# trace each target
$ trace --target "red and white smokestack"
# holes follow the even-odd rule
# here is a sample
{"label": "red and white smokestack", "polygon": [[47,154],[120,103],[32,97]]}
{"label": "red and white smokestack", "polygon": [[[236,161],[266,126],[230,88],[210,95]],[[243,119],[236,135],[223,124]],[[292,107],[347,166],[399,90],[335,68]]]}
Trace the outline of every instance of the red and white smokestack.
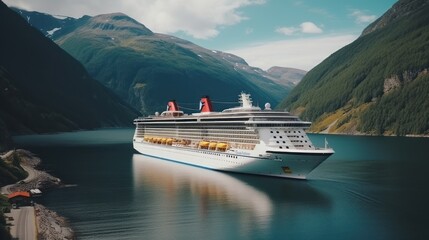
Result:
{"label": "red and white smokestack", "polygon": [[202,97],[200,101],[200,112],[212,112],[213,110],[211,102],[208,96],[204,96],[206,97]]}
{"label": "red and white smokestack", "polygon": [[167,105],[167,111],[179,111],[179,109],[176,102],[174,101],[176,100],[170,100]]}

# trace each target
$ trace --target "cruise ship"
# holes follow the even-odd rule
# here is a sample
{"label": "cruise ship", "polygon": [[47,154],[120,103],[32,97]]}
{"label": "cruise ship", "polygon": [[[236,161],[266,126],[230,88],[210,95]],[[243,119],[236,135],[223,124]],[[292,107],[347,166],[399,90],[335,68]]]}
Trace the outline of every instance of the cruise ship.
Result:
{"label": "cruise ship", "polygon": [[302,121],[296,116],[292,115],[288,112],[276,111],[272,110],[268,102],[263,109],[253,105],[250,95],[242,92],[239,96],[239,106],[226,109],[221,112],[214,112],[209,96],[201,97],[199,113],[186,114],[180,110],[176,101],[172,100],[168,102],[166,111],[149,116],[135,119],[136,130],[133,139],[133,146],[141,154],[162,159],[215,170],[251,174],[300,179],[306,179],[307,175],[327,158],[334,153],[333,149],[328,147],[326,143],[323,148],[314,146],[305,131],[311,124],[310,122]]}

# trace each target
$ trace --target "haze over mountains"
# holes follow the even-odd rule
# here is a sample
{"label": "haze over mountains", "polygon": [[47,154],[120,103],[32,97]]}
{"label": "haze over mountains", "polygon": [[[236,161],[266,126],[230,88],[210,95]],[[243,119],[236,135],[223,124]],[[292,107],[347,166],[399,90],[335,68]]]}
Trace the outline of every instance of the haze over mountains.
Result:
{"label": "haze over mountains", "polygon": [[278,108],[289,108],[292,112],[300,114],[303,119],[314,121],[312,130],[317,132],[322,131],[342,133],[364,133],[394,135],[419,134],[429,134],[429,100],[428,96],[429,88],[429,0],[400,0],[380,18],[366,28],[358,39],[333,54],[309,72]]}
{"label": "haze over mountains", "polygon": [[[261,104],[269,101],[273,106],[280,102],[305,74],[305,71],[278,67],[274,74],[249,66],[242,58],[223,52],[205,49],[188,41],[168,35],[154,33],[142,24],[121,13],[106,14],[93,17],[85,16],[79,19],[52,16],[47,14],[14,9],[19,13],[31,24],[81,62],[92,76],[111,89],[122,98],[144,114],[163,110],[167,100],[175,99],[189,108],[197,108],[199,99],[203,95],[209,95],[214,99],[221,101],[237,101],[237,94],[243,91],[251,93],[254,100]],[[215,104],[215,109],[220,110],[232,105]]]}
{"label": "haze over mountains", "polygon": [[89,75],[81,64],[54,43],[28,24],[24,19],[7,7],[4,3],[0,1],[0,29],[3,34],[0,40],[0,132],[6,134],[1,137],[6,139],[7,133],[34,133],[64,131],[119,126],[131,126],[132,119],[139,114],[109,90],[93,79]]}

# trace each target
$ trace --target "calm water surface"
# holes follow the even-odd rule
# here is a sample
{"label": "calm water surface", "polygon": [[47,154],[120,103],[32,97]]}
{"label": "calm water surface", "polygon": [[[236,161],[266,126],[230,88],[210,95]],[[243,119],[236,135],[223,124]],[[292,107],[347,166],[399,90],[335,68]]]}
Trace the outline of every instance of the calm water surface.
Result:
{"label": "calm water surface", "polygon": [[308,181],[292,180],[217,172],[176,163],[145,157],[135,152],[132,147],[133,129],[115,129],[61,134],[17,137],[18,144],[34,152],[42,158],[44,167],[72,186],[47,193],[38,201],[68,218],[77,233],[78,239],[429,239],[429,138],[379,137],[366,137],[319,135],[309,135],[316,145],[322,146],[325,136],[336,153],[311,173]]}

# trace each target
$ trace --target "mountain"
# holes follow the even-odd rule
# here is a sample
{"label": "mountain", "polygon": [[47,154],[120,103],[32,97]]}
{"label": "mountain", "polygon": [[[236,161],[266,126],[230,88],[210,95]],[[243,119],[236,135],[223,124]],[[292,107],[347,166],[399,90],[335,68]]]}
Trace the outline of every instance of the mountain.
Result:
{"label": "mountain", "polygon": [[362,33],[362,35],[365,35],[389,25],[398,19],[406,17],[409,15],[414,14],[412,13],[421,6],[427,4],[427,0],[413,0],[405,1],[407,0],[402,0],[400,1],[399,1],[395,4],[384,14],[382,16],[372,23],[367,27],[366,27]]}
{"label": "mountain", "polygon": [[279,106],[298,114],[304,119],[314,121],[312,130],[330,132],[380,134],[390,135],[429,134],[429,99],[426,95],[429,91],[429,13],[429,4],[427,0],[400,0],[380,18],[366,28],[361,36],[352,43],[340,49],[310,71],[297,86]]}
{"label": "mountain", "polygon": [[84,21],[89,17],[85,16],[80,19],[77,19],[69,17],[63,16],[57,16],[36,12],[30,12],[13,7],[9,8],[18,13],[22,16],[24,16],[24,18],[30,25],[39,30],[47,37],[51,38],[56,35],[58,30],[61,30],[63,33],[67,31],[67,29],[72,30],[75,26],[79,25],[81,21]]}
{"label": "mountain", "polygon": [[286,86],[292,89],[293,88],[300,82],[307,72],[303,70],[292,68],[288,68],[284,67],[274,66],[267,70],[267,73],[272,77],[274,81],[278,83]]}
{"label": "mountain", "polygon": [[12,140],[7,126],[1,118],[0,119],[0,152],[4,151],[8,149],[12,146]]}
{"label": "mountain", "polygon": [[[82,65],[53,42],[31,26],[19,15],[7,7],[4,3],[0,1],[0,30],[3,34],[0,41],[0,131],[10,134],[31,133],[39,133],[121,126],[131,126],[133,119],[138,113],[117,97],[112,92],[90,77]],[[8,141],[6,137],[3,143]]]}
{"label": "mountain", "polygon": [[[208,95],[223,102],[237,101],[237,95],[242,91],[251,93],[254,100],[261,104],[268,102],[275,106],[295,86],[286,79],[272,75],[260,69],[249,66],[242,58],[223,52],[205,49],[190,42],[182,39],[167,35],[155,33],[137,21],[121,13],[114,13],[59,22],[57,18],[43,13],[45,19],[50,19],[49,24],[44,21],[35,21],[40,13],[14,9],[32,25],[37,28],[83,64],[92,76],[111,89],[124,100],[143,113],[151,113],[164,109],[167,101],[171,99],[177,99],[182,106],[198,109],[198,100],[203,95]],[[216,103],[217,111],[228,106],[224,104]]]}

